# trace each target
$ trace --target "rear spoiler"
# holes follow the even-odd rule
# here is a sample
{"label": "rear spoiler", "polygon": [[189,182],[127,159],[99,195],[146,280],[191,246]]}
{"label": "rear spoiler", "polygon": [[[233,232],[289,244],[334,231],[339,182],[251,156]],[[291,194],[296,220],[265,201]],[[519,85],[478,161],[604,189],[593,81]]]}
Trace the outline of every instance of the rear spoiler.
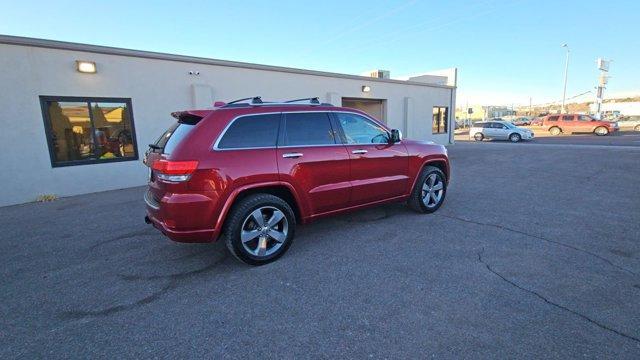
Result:
{"label": "rear spoiler", "polygon": [[176,118],[179,121],[177,122],[191,125],[195,125],[211,111],[180,111],[171,113],[172,117]]}

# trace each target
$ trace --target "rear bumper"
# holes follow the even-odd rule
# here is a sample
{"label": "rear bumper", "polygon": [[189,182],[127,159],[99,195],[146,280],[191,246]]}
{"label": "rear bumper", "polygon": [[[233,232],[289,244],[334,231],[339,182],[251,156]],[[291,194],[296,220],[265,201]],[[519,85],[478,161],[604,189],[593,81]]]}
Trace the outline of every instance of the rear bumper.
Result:
{"label": "rear bumper", "polygon": [[169,194],[158,200],[154,199],[148,190],[144,197],[146,205],[146,214],[145,221],[155,227],[172,240],[177,242],[194,243],[202,243],[213,242],[217,240],[220,230],[208,227],[214,223],[212,214],[213,200],[203,195],[195,194]]}

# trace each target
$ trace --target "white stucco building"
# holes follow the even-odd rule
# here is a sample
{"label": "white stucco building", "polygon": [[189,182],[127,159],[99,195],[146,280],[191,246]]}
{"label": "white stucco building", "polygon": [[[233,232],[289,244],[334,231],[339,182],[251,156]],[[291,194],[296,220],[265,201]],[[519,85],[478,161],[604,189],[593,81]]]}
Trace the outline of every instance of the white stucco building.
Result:
{"label": "white stucco building", "polygon": [[[456,75],[454,69],[446,75],[417,77],[406,80],[396,80],[262,65],[55,41],[0,35],[0,147],[0,163],[5,180],[0,190],[0,206],[33,201],[40,195],[50,194],[64,196],[144,185],[147,178],[147,168],[140,162],[145,150],[175,120],[170,115],[172,111],[212,107],[214,101],[227,101],[252,96],[261,96],[266,100],[281,100],[319,96],[321,101],[362,109],[404,133],[405,137],[448,144],[453,142],[453,117],[455,106]],[[78,60],[95,64],[96,73],[83,73],[78,70]]]}

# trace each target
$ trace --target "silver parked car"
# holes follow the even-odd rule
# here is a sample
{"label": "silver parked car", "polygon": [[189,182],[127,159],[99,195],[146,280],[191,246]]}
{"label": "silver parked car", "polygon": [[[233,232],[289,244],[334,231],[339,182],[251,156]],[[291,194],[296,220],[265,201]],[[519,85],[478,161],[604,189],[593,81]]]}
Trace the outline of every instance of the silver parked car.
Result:
{"label": "silver parked car", "polygon": [[477,141],[481,141],[485,139],[508,140],[512,142],[518,142],[522,140],[530,140],[534,138],[534,135],[532,131],[527,129],[518,127],[506,121],[495,121],[476,122],[471,126],[469,134],[470,139]]}
{"label": "silver parked car", "polygon": [[624,117],[620,119],[619,118],[617,122],[619,126],[619,127],[625,130],[630,130],[639,131],[640,133],[640,116],[627,116],[629,117]]}

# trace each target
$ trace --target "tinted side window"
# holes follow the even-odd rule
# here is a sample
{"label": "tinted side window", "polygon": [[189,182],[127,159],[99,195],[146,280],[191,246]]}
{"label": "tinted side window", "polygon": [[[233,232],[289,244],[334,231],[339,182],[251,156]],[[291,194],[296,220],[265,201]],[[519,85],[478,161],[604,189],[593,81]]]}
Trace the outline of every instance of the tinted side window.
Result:
{"label": "tinted side window", "polygon": [[284,146],[289,146],[326,145],[336,144],[335,135],[330,123],[330,119],[327,113],[317,112],[319,113],[289,113],[285,114],[284,129]]}
{"label": "tinted side window", "polygon": [[336,113],[338,121],[343,130],[347,144],[357,144],[388,143],[388,134],[386,130],[368,119],[360,115],[349,113]]}
{"label": "tinted side window", "polygon": [[498,129],[502,129],[505,127],[502,124],[494,122],[495,123],[491,123],[491,128]]}
{"label": "tinted side window", "polygon": [[227,130],[218,144],[218,148],[223,149],[246,148],[275,147],[278,133],[280,118],[279,112],[274,114],[244,116],[236,119]]}
{"label": "tinted side window", "polygon": [[547,121],[558,121],[559,117],[560,116],[549,116],[547,119]]}
{"label": "tinted side window", "polygon": [[171,154],[176,147],[191,131],[196,125],[183,124],[181,123],[177,123],[173,126],[158,140],[157,145],[163,148],[163,154]]}
{"label": "tinted side window", "polygon": [[562,117],[562,121],[572,121],[574,120],[574,116],[572,115],[563,115]]}

